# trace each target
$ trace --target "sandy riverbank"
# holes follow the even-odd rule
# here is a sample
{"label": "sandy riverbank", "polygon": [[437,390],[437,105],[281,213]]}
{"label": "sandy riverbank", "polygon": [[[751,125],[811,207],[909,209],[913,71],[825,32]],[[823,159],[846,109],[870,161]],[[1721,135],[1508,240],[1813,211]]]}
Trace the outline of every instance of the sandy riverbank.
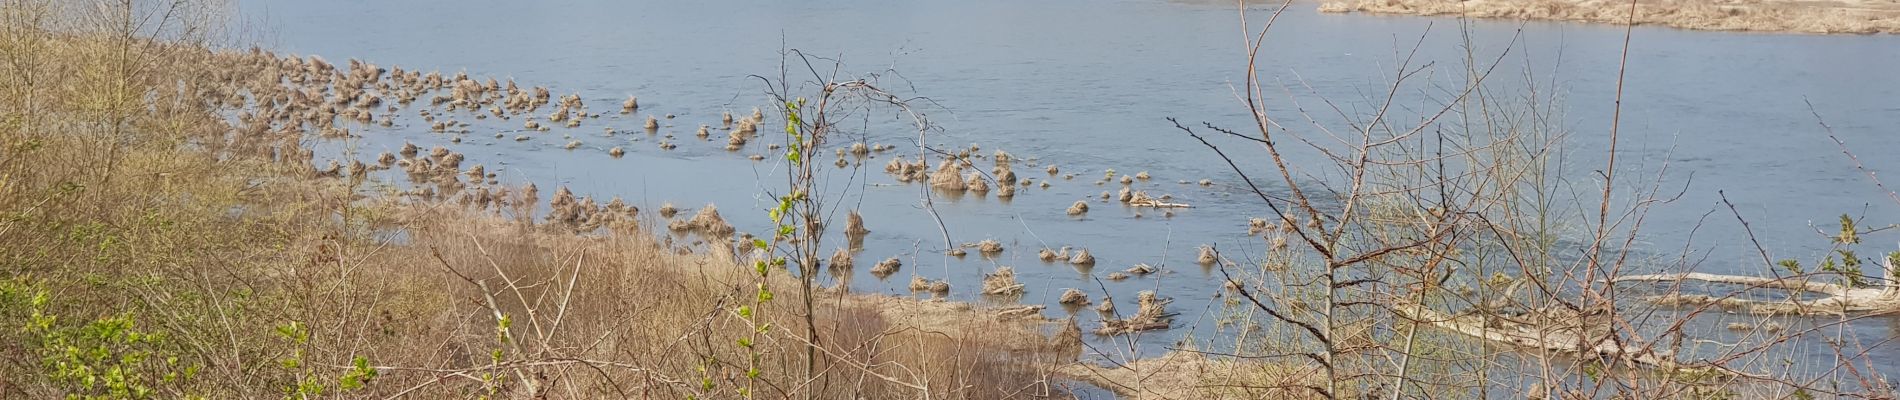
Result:
{"label": "sandy riverbank", "polygon": [[[1900,33],[1900,0],[1837,0],[1815,1],[1771,0],[1637,0],[1634,22],[1641,25],[1657,25],[1688,29],[1707,30],[1818,33]],[[1479,18],[1568,21],[1614,24],[1630,22],[1630,3],[1621,1],[1580,0],[1344,0],[1323,2],[1319,10],[1334,13],[1360,12],[1386,14],[1457,16],[1462,15]]]}

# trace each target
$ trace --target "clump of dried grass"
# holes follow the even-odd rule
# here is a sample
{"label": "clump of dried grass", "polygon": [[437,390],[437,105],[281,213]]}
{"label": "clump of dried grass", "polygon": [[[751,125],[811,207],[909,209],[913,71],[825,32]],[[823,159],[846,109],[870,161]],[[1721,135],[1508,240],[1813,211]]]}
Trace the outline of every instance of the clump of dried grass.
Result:
{"label": "clump of dried grass", "polygon": [[1058,303],[1070,306],[1084,306],[1091,303],[1087,294],[1080,290],[1069,287],[1060,295]]}
{"label": "clump of dried grass", "polygon": [[848,269],[853,267],[854,258],[852,253],[848,250],[844,248],[838,248],[829,259],[829,266],[832,268],[839,268]]}
{"label": "clump of dried grass", "polygon": [[1248,222],[1248,235],[1251,236],[1259,235],[1259,234],[1277,229],[1275,225],[1265,219],[1259,218],[1250,218]]}
{"label": "clump of dried grass", "polygon": [[987,239],[978,243],[976,247],[978,248],[980,252],[988,255],[992,255],[1000,253],[1004,251],[1004,247],[1000,242],[993,239]]}
{"label": "clump of dried grass", "polygon": [[1069,258],[1069,262],[1074,265],[1081,266],[1093,266],[1096,262],[1095,257],[1086,249],[1081,249],[1074,252],[1074,254]]}
{"label": "clump of dried grass", "polygon": [[860,236],[868,234],[870,231],[865,227],[863,219],[860,213],[854,209],[849,212],[847,216],[847,224],[845,232],[847,235]]}
{"label": "clump of dried grass", "polygon": [[1143,276],[1157,272],[1157,268],[1144,263],[1138,263],[1131,267],[1121,271],[1134,276]]}
{"label": "clump of dried grass", "polygon": [[991,295],[1019,295],[1025,292],[1025,285],[1017,282],[1013,268],[1006,266],[996,268],[994,272],[984,275],[981,292],[984,294]]}
{"label": "clump of dried grass", "polygon": [[968,191],[979,194],[987,193],[990,189],[990,186],[981,174],[972,173],[967,176],[965,186]]}
{"label": "clump of dried grass", "polygon": [[1151,289],[1137,293],[1138,309],[1136,314],[1126,318],[1116,319],[1104,319],[1102,327],[1097,329],[1097,333],[1103,335],[1113,335],[1160,329],[1170,328],[1173,317],[1177,314],[1167,312],[1166,307],[1173,300],[1160,298]]}
{"label": "clump of dried grass", "polygon": [[945,280],[934,280],[926,279],[920,276],[914,276],[909,285],[909,289],[913,292],[929,292],[939,296],[947,295],[950,289],[950,284]]}
{"label": "clump of dried grass", "polygon": [[965,179],[963,179],[961,161],[953,158],[947,158],[938,164],[937,169],[929,175],[928,183],[934,188],[953,191],[961,191],[967,188]]}
{"label": "clump of dried grass", "polygon": [[1066,211],[1067,215],[1076,216],[1085,214],[1089,211],[1089,206],[1086,201],[1075,201]]}
{"label": "clump of dried grass", "polygon": [[579,225],[582,212],[574,195],[566,186],[560,186],[549,201],[550,211],[547,219],[550,223],[571,228]]}
{"label": "clump of dried grass", "polygon": [[694,217],[687,221],[687,229],[715,237],[730,237],[736,230],[721,217],[715,205],[709,204],[697,212]]}
{"label": "clump of dried grass", "polygon": [[[869,271],[875,276],[881,278],[887,277],[892,274],[898,271],[902,264],[898,258],[892,257],[879,262]],[[913,285],[916,283],[913,280]],[[915,292],[917,289],[913,289]]]}
{"label": "clump of dried grass", "polygon": [[1198,254],[1196,262],[1202,265],[1211,265],[1219,261],[1219,257],[1215,249],[1210,245],[1203,245],[1198,248]]}
{"label": "clump of dried grass", "polygon": [[1106,320],[1115,318],[1116,308],[1112,297],[1105,296],[1102,301],[1095,309],[1102,318]]}

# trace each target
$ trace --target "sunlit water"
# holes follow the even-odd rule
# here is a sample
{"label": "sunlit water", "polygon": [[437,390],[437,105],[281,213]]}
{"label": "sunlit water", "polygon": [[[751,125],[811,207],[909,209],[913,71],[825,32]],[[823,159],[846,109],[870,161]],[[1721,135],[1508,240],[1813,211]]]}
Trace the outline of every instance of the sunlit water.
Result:
{"label": "sunlit water", "polygon": [[[1052,188],[1027,188],[1007,203],[990,196],[938,197],[936,205],[956,243],[998,239],[1009,248],[998,259],[944,257],[938,226],[921,207],[917,186],[899,184],[881,171],[891,152],[866,161],[864,169],[823,169],[845,205],[861,209],[872,231],[848,285],[855,291],[907,296],[911,274],[952,280],[955,300],[988,301],[975,293],[982,274],[999,265],[1013,266],[1030,291],[1020,303],[1049,305],[1048,317],[1067,316],[1055,300],[1063,288],[1081,288],[1101,298],[1096,278],[1141,262],[1163,267],[1163,273],[1103,284],[1130,311],[1136,290],[1158,290],[1181,314],[1173,330],[1143,334],[1131,354],[1157,354],[1188,335],[1204,340],[1218,335],[1220,274],[1194,264],[1195,246],[1216,243],[1231,253],[1259,252],[1263,244],[1245,236],[1246,217],[1270,214],[1226,165],[1164,118],[1244,128],[1249,121],[1233,90],[1246,68],[1239,20],[1230,5],[1142,1],[958,1],[725,2],[244,1],[242,14],[263,26],[261,41],[278,51],[506,78],[581,95],[602,118],[515,142],[522,119],[478,121],[459,145],[423,125],[411,109],[395,129],[368,129],[355,147],[366,158],[409,142],[446,146],[500,171],[504,182],[569,186],[582,195],[626,197],[650,217],[662,201],[690,208],[713,202],[742,231],[765,232],[771,195],[783,187],[782,164],[746,160],[759,146],[735,153],[722,150],[721,110],[742,117],[768,101],[765,83],[749,75],[777,76],[783,47],[844,60],[849,74],[879,73],[887,88],[930,99],[924,110],[938,127],[929,144],[1003,150],[1078,174],[1074,180],[1051,179]],[[1691,268],[1718,273],[1765,274],[1749,236],[1717,195],[1723,192],[1773,257],[1816,261],[1827,251],[1836,218],[1846,212],[1876,224],[1900,222],[1900,210],[1830,140],[1806,103],[1811,104],[1870,171],[1900,171],[1900,37],[1717,33],[1639,27],[1633,31],[1623,103],[1619,185],[1646,183],[1667,163],[1662,192],[1681,198],[1658,206],[1646,219],[1640,251],[1648,259],[1671,260],[1685,254]],[[1317,14],[1311,4],[1295,4],[1269,35],[1261,67],[1275,117],[1297,130],[1310,128],[1289,97],[1337,130],[1322,95],[1356,116],[1372,112],[1412,43],[1426,35],[1412,66],[1433,65],[1405,92],[1395,118],[1419,119],[1459,87],[1466,56],[1457,19]],[[1521,87],[1527,73],[1563,101],[1570,179],[1582,204],[1593,209],[1608,139],[1623,27],[1479,20],[1469,25],[1476,60],[1487,65],[1508,49],[1491,80],[1503,88]],[[1196,205],[1168,216],[1094,199],[1121,186],[1093,182],[1107,169],[1155,175],[1135,187]],[[1043,246],[1089,248],[1100,261],[1092,270],[1039,262],[1034,252]],[[914,137],[881,115],[870,141],[898,145],[898,153],[915,156]],[[1852,325],[1870,345],[1896,334],[1895,321],[1877,318]],[[1241,141],[1219,138],[1249,171],[1267,171],[1261,154]],[[1310,152],[1292,154],[1293,167],[1318,177],[1337,175]],[[870,263],[899,256],[906,266],[886,282],[868,274]],[[1862,253],[1894,250],[1895,234],[1869,236]],[[640,131],[644,116],[675,114],[655,136]],[[1894,351],[1880,347],[1870,358],[1888,372],[1900,367]],[[620,117],[617,104],[629,94],[641,97],[640,113]],[[1083,219],[1065,215],[1063,209],[1081,198],[1095,206]],[[1042,167],[1017,167],[1018,175],[1042,182]],[[712,142],[692,137],[701,123],[715,127]],[[671,134],[679,148],[662,152],[659,136]],[[1131,344],[1093,338],[1105,352]],[[1094,311],[1077,312],[1087,330],[1095,325]],[[1832,361],[1825,347],[1811,346],[1817,361]],[[630,153],[616,160],[604,150],[623,145]],[[564,151],[563,133],[585,145]],[[1206,178],[1212,187],[1179,183]]]}

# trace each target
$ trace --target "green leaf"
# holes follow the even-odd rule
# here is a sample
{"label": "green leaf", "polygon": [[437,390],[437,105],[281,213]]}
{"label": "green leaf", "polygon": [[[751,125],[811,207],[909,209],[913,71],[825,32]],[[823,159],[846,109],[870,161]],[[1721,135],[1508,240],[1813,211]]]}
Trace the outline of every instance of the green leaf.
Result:
{"label": "green leaf", "polygon": [[1798,261],[1791,259],[1785,259],[1779,261],[1777,265],[1788,271],[1798,275],[1805,273]]}
{"label": "green leaf", "polygon": [[1855,222],[1848,213],[1840,215],[1841,227],[1841,231],[1836,240],[1841,243],[1846,244],[1859,244],[1860,240],[1855,229]]}

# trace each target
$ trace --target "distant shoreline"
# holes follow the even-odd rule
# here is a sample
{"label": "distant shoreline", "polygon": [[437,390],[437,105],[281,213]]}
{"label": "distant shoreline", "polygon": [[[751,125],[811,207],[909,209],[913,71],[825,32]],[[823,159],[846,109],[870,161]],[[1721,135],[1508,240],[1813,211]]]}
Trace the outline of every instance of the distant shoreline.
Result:
{"label": "distant shoreline", "polygon": [[[1815,1],[1778,0],[1637,0],[1635,24],[1699,30],[1780,32],[1830,34],[1885,34],[1900,33],[1900,0],[1837,0]],[[1620,25],[1629,22],[1629,2],[1592,0],[1339,0],[1322,2],[1318,10],[1328,13],[1365,13],[1430,16],[1461,15],[1479,18],[1588,22]]]}

